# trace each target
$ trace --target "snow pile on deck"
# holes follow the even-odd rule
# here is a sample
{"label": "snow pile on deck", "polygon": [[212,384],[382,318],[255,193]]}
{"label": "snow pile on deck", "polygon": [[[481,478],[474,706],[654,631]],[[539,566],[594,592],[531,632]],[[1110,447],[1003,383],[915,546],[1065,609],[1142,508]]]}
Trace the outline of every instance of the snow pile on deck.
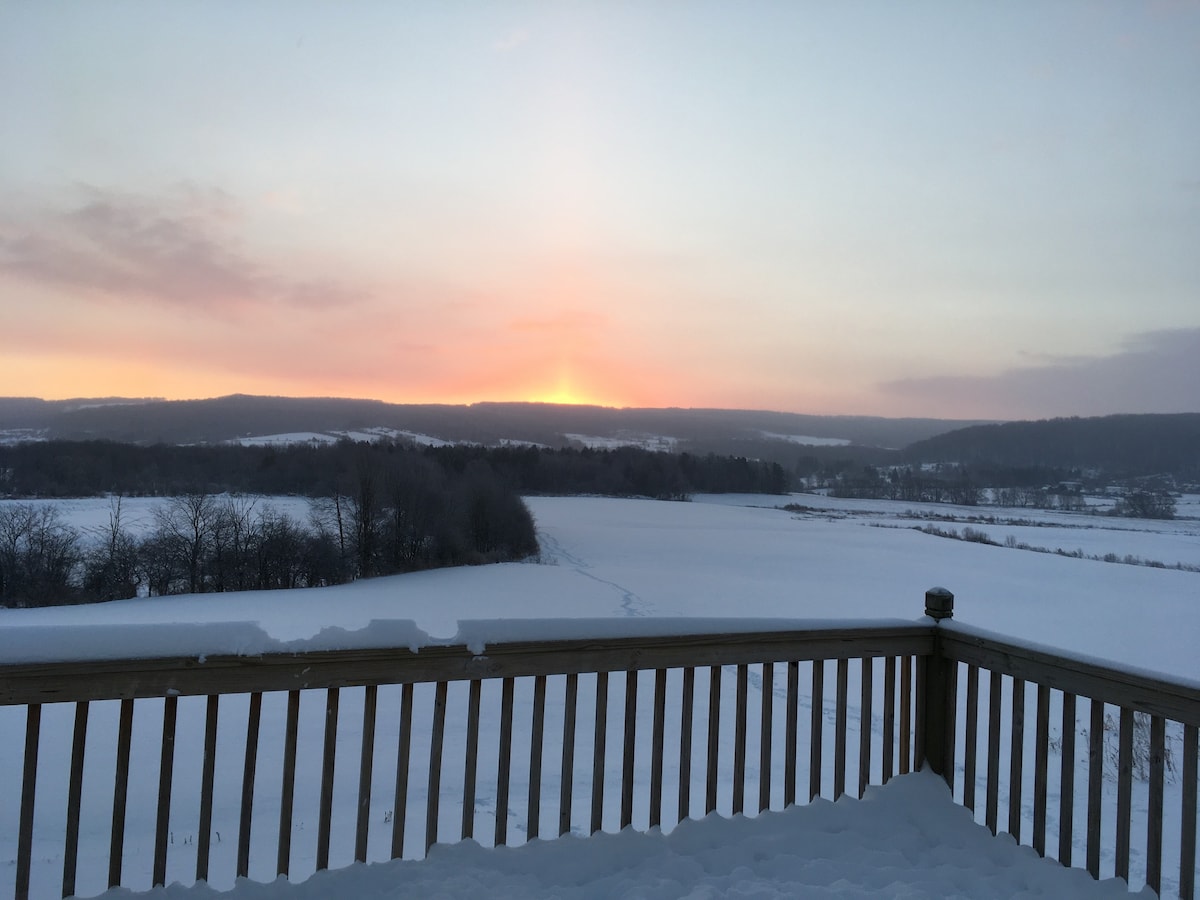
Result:
{"label": "snow pile on deck", "polygon": [[[245,900],[315,900],[319,898],[488,898],[492,900],[535,898],[638,898],[642,900],[729,897],[771,900],[775,898],[884,896],[896,898],[1129,898],[1124,880],[1093,881],[1083,870],[1064,868],[974,823],[969,812],[953,803],[943,782],[933,774],[915,773],[869,789],[864,799],[818,800],[810,805],[762,814],[756,818],[711,816],[681,823],[671,834],[625,832],[533,842],[520,847],[483,848],[474,842],[435,846],[426,860],[365,864],[319,873],[297,885],[281,879],[267,885],[243,879],[228,893],[200,885],[188,888],[176,885],[150,893],[153,898]],[[101,895],[109,900],[137,896],[122,888]]]}

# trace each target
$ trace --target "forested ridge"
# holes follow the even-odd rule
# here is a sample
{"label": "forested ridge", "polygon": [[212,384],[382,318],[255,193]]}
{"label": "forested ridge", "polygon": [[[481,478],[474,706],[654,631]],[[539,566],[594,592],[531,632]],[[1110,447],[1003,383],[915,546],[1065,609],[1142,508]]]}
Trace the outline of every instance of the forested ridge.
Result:
{"label": "forested ridge", "polygon": [[959,429],[911,444],[903,454],[908,462],[950,462],[963,465],[999,467],[1033,467],[1051,469],[1096,469],[1113,479],[1168,474],[1182,481],[1200,482],[1200,413],[1169,414],[1119,415],[1084,418],[1065,418],[975,426]]}

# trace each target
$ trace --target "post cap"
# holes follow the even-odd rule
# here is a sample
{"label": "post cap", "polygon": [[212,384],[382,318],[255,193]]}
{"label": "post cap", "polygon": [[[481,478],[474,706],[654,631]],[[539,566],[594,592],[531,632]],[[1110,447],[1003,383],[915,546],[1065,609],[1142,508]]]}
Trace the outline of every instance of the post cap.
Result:
{"label": "post cap", "polygon": [[933,587],[925,592],[925,614],[937,620],[953,617],[954,596],[952,592],[943,587]]}

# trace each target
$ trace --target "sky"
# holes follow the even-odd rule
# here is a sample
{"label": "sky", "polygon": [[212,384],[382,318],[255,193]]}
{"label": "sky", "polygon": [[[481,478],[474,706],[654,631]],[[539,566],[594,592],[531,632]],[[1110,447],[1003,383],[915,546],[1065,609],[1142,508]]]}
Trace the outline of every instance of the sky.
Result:
{"label": "sky", "polygon": [[1200,1],[1056,0],[989,2],[467,2],[20,2],[0,0],[0,395],[41,397],[278,395],[367,397],[402,403],[522,400],[951,418],[1012,418],[1200,410]]}

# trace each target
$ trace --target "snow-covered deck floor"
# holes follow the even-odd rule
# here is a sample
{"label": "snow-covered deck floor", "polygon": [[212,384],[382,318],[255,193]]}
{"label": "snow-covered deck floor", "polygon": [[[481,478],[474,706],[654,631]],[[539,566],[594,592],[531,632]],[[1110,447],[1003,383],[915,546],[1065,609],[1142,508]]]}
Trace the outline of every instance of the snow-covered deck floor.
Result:
{"label": "snow-covered deck floor", "polygon": [[[484,848],[473,842],[434,847],[426,860],[365,864],[317,874],[299,884],[240,881],[232,891],[218,892],[201,884],[188,888],[177,885],[146,895],[156,898],[244,900],[384,900],[388,898],[488,898],[494,900],[613,898],[755,898],[759,900],[804,897],[1128,898],[1124,880],[1097,882],[1081,870],[1064,868],[1003,835],[994,837],[951,800],[943,782],[929,773],[899,776],[884,787],[870,787],[864,799],[819,800],[808,806],[731,819],[716,816],[686,821],[668,834],[626,832],[534,842],[520,847]],[[111,900],[135,896],[120,888],[102,896]]]}

